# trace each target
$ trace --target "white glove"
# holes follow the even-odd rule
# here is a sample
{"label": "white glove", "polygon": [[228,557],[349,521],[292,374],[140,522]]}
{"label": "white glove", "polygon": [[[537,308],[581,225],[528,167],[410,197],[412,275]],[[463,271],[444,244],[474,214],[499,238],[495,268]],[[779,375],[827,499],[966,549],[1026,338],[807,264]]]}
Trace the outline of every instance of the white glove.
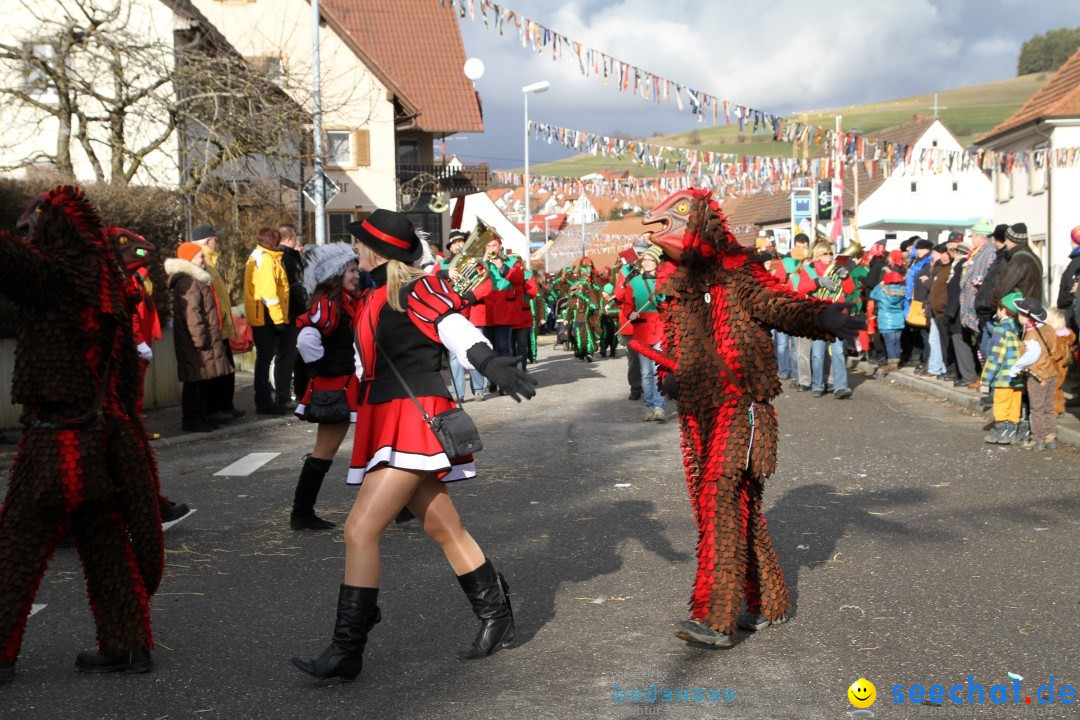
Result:
{"label": "white glove", "polygon": [[137,346],[137,351],[141,360],[149,362],[153,356],[153,352],[149,345],[144,342],[140,342]]}

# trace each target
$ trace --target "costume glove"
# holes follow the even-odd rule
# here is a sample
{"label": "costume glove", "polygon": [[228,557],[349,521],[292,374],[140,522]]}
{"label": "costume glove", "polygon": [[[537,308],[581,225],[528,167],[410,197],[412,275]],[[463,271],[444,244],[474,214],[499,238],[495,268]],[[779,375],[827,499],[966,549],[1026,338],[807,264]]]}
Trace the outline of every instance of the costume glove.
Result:
{"label": "costume glove", "polygon": [[835,292],[839,287],[838,283],[834,279],[823,277],[818,280],[819,285],[825,289],[830,292]]}
{"label": "costume glove", "polygon": [[865,319],[848,315],[845,311],[854,307],[854,303],[830,303],[819,314],[819,321],[827,333],[838,338],[854,342],[858,332],[867,328]]}
{"label": "costume glove", "polygon": [[534,397],[537,381],[519,368],[517,364],[523,362],[522,357],[500,357],[485,343],[480,342],[469,348],[466,353],[466,357],[476,370],[516,401],[521,402],[519,393],[527,399]]}
{"label": "costume glove", "polygon": [[145,342],[140,342],[137,346],[137,351],[140,358],[141,359],[147,362],[151,361],[153,356],[152,348]]}

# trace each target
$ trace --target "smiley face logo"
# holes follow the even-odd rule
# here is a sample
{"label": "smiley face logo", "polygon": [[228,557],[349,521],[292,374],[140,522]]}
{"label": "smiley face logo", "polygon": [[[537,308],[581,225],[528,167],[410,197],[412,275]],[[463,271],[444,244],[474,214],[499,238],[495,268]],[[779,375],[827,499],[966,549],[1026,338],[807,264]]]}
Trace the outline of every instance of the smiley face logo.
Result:
{"label": "smiley face logo", "polygon": [[860,678],[851,685],[848,689],[848,696],[849,700],[854,707],[862,709],[871,707],[876,699],[876,690],[875,686],[864,678]]}

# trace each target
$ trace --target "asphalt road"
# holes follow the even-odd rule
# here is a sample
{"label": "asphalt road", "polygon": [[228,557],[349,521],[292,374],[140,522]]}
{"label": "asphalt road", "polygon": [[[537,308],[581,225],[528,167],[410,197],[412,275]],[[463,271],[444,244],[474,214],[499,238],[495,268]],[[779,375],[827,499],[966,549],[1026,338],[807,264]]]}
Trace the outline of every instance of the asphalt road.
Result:
{"label": "asphalt road", "polygon": [[[290,655],[317,655],[329,640],[345,550],[339,533],[299,534],[288,530],[288,508],[301,459],[315,437],[304,424],[162,450],[158,456],[166,492],[198,510],[167,533],[167,577],[154,601],[155,669],[149,676],[87,676],[73,671],[74,655],[93,646],[93,628],[75,551],[59,550],[35,602],[47,605],[30,619],[15,682],[0,688],[0,719],[491,718],[621,718],[648,713],[671,717],[838,718],[853,710],[845,692],[861,676],[877,685],[876,718],[945,716],[940,709],[892,704],[892,686],[964,683],[970,675],[988,691],[1011,672],[1023,676],[1020,705],[964,705],[970,717],[1028,717],[1023,700],[1054,676],[1055,688],[1080,685],[1077,548],[1080,544],[1080,453],[1067,449],[1038,454],[984,445],[981,420],[919,395],[866,380],[848,402],[786,393],[777,400],[782,432],[779,470],[766,487],[767,518],[796,606],[793,622],[755,635],[741,634],[731,649],[709,652],[690,647],[672,637],[674,623],[686,617],[696,538],[686,495],[675,422],[643,423],[641,405],[627,401],[624,358],[585,364],[547,346],[535,371],[541,385],[536,400],[518,405],[506,398],[465,405],[485,435],[479,478],[451,487],[466,525],[510,581],[518,628],[516,646],[483,661],[460,662],[453,652],[470,641],[477,625],[440,550],[413,524],[391,527],[383,539],[383,621],[371,634],[363,675],[356,685],[318,684],[289,665]],[[675,688],[713,688],[731,701],[632,702],[614,697],[653,684]],[[355,493],[329,478],[320,498],[320,513],[343,521]],[[247,477],[220,477],[213,473],[253,451],[281,454]],[[1040,717],[1075,717],[1076,707],[1042,706]],[[341,480],[349,457],[345,446],[330,474]]]}

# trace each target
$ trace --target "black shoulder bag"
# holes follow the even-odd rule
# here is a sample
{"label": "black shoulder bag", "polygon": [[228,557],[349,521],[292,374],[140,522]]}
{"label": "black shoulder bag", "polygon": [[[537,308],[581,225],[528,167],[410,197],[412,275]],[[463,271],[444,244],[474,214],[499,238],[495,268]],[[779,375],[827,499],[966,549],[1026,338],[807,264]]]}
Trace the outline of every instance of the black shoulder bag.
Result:
{"label": "black shoulder bag", "polygon": [[385,358],[395,376],[419,411],[425,422],[435,435],[450,460],[456,459],[481,451],[483,447],[477,427],[468,414],[459,407],[440,413],[433,417],[427,414],[387,353],[376,338],[377,349]]}

